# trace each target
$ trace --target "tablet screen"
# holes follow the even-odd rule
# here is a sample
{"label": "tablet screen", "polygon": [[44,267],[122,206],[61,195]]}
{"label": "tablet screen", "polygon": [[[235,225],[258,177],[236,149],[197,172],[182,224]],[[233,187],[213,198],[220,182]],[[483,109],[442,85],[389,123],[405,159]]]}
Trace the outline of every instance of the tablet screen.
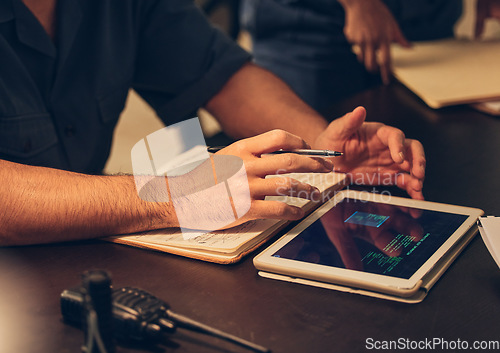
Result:
{"label": "tablet screen", "polygon": [[469,215],[441,212],[347,198],[345,198],[271,256],[299,261],[355,270],[405,279],[409,279],[463,223]]}

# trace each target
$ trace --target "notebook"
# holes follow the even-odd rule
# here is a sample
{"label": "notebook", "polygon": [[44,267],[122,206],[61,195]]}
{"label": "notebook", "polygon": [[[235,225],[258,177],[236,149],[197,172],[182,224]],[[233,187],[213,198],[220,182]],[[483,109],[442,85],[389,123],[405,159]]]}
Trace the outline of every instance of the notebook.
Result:
{"label": "notebook", "polygon": [[[464,39],[447,39],[443,40],[415,43],[412,49],[407,49],[394,45],[392,49],[393,57],[393,71],[396,78],[416,94],[428,105],[432,108],[440,108],[446,106],[500,100],[500,67],[498,59],[500,55],[500,39],[494,39],[479,41]],[[496,110],[487,106],[489,113]]]}
{"label": "notebook", "polygon": [[[109,237],[103,239],[112,242],[179,255],[215,263],[226,264],[234,263],[240,260],[246,255],[256,249],[271,237],[288,225],[291,222],[283,220],[262,219],[247,222],[236,227],[228,229],[202,233],[194,230],[192,235],[184,229],[174,228],[165,229],[133,234]],[[315,186],[320,190],[322,197],[315,201],[285,196],[278,196],[266,197],[266,199],[282,201],[302,208],[308,214],[318,207],[322,201],[331,197],[346,184],[346,175],[338,173],[318,174],[312,173],[291,173],[280,175],[291,177]]]}

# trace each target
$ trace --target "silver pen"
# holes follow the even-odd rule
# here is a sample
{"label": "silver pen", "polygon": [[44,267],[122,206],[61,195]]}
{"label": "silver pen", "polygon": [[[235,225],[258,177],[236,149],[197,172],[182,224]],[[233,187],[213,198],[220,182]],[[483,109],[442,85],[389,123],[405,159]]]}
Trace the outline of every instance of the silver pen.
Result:
{"label": "silver pen", "polygon": [[[300,149],[286,150],[280,149],[266,154],[277,154],[292,153],[302,155],[314,156],[329,157],[342,156],[343,152],[328,150],[304,149]],[[208,147],[207,150],[208,152],[213,153],[217,152],[226,147],[227,146],[219,146],[215,147]]]}

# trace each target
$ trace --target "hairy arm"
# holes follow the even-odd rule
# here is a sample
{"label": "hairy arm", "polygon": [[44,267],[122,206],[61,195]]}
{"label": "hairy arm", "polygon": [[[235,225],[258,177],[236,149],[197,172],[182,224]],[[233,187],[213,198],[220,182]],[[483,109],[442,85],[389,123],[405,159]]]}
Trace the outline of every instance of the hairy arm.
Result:
{"label": "hairy arm", "polygon": [[[280,173],[307,172],[330,172],[334,165],[328,160],[289,154],[261,158],[261,155],[281,148],[288,149],[307,147],[306,143],[298,137],[280,130],[275,130],[249,139],[239,141],[220,151],[214,158],[217,176],[223,178],[244,166],[247,171],[231,181],[231,191],[235,207],[242,204],[246,205],[236,221],[231,207],[219,207],[227,201],[225,185],[219,180],[216,188],[211,162],[205,162],[186,174],[167,178],[146,176],[137,194],[134,176],[94,176],[41,167],[28,166],[0,160],[0,198],[2,202],[0,209],[0,246],[56,242],[91,238],[179,226],[209,231],[236,225],[249,220],[264,218],[298,219],[304,215],[299,208],[274,201],[265,201],[266,195],[283,195],[311,197],[318,192],[314,187],[287,177],[266,179],[266,175]],[[169,190],[165,190],[167,181]]]}
{"label": "hairy arm", "polygon": [[220,92],[207,103],[206,107],[218,120],[226,132],[236,138],[249,137],[274,129],[282,129],[299,136],[312,145],[317,136],[328,126],[327,122],[315,111],[305,103],[281,80],[273,74],[253,64],[247,64],[234,75],[225,85]]}
{"label": "hairy arm", "polygon": [[133,176],[93,176],[40,167],[28,166],[0,160],[0,198],[2,202],[0,208],[0,245],[16,245],[74,240],[154,229],[177,225],[177,220],[171,204],[142,201],[137,195]]}

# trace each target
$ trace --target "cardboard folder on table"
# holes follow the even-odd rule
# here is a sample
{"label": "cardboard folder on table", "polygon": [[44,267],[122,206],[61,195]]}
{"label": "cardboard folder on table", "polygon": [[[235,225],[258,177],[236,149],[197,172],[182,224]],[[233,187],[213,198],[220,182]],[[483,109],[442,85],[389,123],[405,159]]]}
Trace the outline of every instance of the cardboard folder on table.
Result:
{"label": "cardboard folder on table", "polygon": [[[500,100],[500,40],[477,41],[453,39],[415,43],[412,49],[405,49],[397,46],[393,46],[393,58],[394,76],[416,94],[427,104],[433,108],[440,108],[446,106]],[[500,110],[490,109],[489,113],[500,114]]]}

